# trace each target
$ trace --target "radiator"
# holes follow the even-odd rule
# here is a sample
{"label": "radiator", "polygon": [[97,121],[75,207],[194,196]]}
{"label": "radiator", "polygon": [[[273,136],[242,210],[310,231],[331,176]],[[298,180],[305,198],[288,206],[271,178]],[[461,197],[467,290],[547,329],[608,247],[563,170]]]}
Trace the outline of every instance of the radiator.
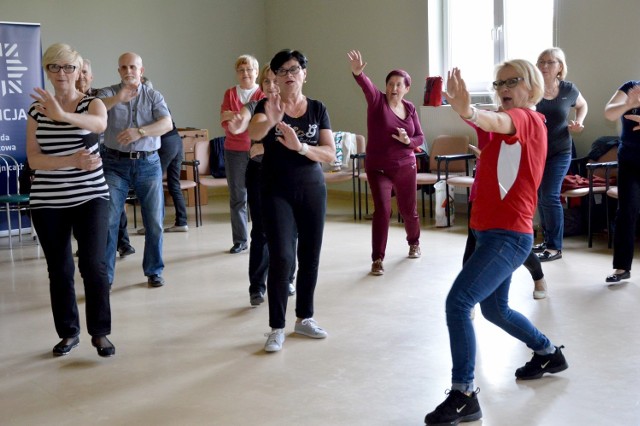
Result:
{"label": "radiator", "polygon": [[[422,129],[429,147],[435,137],[441,135],[465,135],[469,136],[470,143],[477,146],[477,139],[475,130],[463,121],[455,111],[448,105],[444,105],[439,107],[425,106],[420,107],[420,118]],[[476,105],[477,108],[486,109],[495,109],[495,105],[485,104],[487,105]]]}

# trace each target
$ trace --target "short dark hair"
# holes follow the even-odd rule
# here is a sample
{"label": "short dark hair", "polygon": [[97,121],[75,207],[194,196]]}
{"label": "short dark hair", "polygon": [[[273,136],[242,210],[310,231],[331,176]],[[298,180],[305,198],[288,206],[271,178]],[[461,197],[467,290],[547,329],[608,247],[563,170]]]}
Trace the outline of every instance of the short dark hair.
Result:
{"label": "short dark hair", "polygon": [[270,61],[270,67],[275,74],[279,68],[280,69],[283,64],[291,59],[295,59],[299,64],[302,69],[307,69],[307,59],[304,54],[299,51],[295,50],[287,49],[283,49],[276,54]]}
{"label": "short dark hair", "polygon": [[396,76],[402,77],[404,80],[405,86],[410,87],[411,85],[411,78],[409,74],[405,71],[400,69],[396,69],[394,70],[390,71],[385,80],[385,85],[389,81],[391,77]]}

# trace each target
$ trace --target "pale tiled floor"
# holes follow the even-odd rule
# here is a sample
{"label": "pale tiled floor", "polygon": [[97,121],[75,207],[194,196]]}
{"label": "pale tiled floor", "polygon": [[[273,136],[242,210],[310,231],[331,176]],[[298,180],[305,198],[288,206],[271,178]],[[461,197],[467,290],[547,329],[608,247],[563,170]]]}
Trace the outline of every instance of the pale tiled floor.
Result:
{"label": "pale tiled floor", "polygon": [[[248,254],[227,255],[231,242],[226,201],[216,197],[205,209],[205,225],[183,234],[165,235],[165,288],[148,289],[140,267],[143,237],[131,235],[138,253],[117,263],[117,277],[112,295],[114,358],[99,359],[85,330],[81,336],[81,345],[66,357],[52,358],[50,349],[58,341],[51,318],[45,260],[38,247],[31,245],[13,249],[13,258],[0,238],[0,387],[0,424],[5,425],[371,425],[422,425],[424,416],[444,399],[451,368],[443,301],[459,268],[465,239],[465,221],[451,229],[436,229],[427,220],[423,226],[422,259],[408,260],[403,228],[394,222],[391,228],[384,277],[368,276],[370,221],[352,222],[349,202],[330,203],[316,301],[316,320],[329,331],[329,338],[318,341],[293,335],[293,302],[288,315],[287,339],[281,352],[267,355],[262,351],[267,324],[267,307],[249,308],[247,288]],[[550,298],[533,301],[531,279],[523,267],[515,273],[511,293],[512,306],[531,318],[557,344],[564,344],[570,368],[562,373],[531,382],[515,382],[514,371],[532,356],[525,346],[476,315],[475,324],[478,336],[477,382],[484,418],[473,425],[640,425],[640,352],[638,348],[640,289],[636,276],[621,286],[607,287],[602,280],[611,267],[611,253],[601,235],[592,250],[587,248],[585,237],[567,239],[564,259],[543,265],[550,287]],[[82,285],[77,286],[82,313]]]}

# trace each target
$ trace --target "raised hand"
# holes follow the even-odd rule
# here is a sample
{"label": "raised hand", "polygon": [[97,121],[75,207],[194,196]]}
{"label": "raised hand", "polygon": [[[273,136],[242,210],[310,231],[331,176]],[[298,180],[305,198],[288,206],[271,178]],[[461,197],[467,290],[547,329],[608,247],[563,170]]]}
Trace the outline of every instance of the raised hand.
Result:
{"label": "raised hand", "polygon": [[470,95],[466,87],[466,84],[461,75],[461,72],[459,68],[454,68],[447,73],[447,82],[446,91],[443,95],[447,101],[458,114],[468,116],[468,112],[470,109]]}
{"label": "raised hand", "polygon": [[352,73],[357,76],[360,75],[366,66],[366,62],[363,62],[361,53],[356,50],[352,50],[347,53],[350,63]]}
{"label": "raised hand", "polygon": [[120,103],[125,103],[130,101],[136,97],[138,93],[138,87],[134,85],[123,85],[122,89],[116,94],[117,98]]}
{"label": "raised hand", "polygon": [[237,134],[241,133],[245,130],[248,123],[243,120],[243,116],[239,113],[232,113],[231,111],[227,111],[231,113],[228,117],[224,117],[227,122],[228,130],[233,134]]}
{"label": "raised hand", "polygon": [[278,93],[268,93],[267,96],[267,100],[265,104],[265,114],[267,118],[269,123],[273,126],[282,121],[284,117],[284,105]]}
{"label": "raised hand", "polygon": [[33,89],[38,95],[31,94],[30,96],[40,104],[35,106],[36,110],[52,120],[60,122],[65,122],[66,111],[64,111],[55,97],[47,91],[41,88],[37,87]]}
{"label": "raised hand", "polygon": [[627,92],[627,104],[629,108],[630,109],[640,107],[640,86],[638,85],[637,85],[633,87]]}

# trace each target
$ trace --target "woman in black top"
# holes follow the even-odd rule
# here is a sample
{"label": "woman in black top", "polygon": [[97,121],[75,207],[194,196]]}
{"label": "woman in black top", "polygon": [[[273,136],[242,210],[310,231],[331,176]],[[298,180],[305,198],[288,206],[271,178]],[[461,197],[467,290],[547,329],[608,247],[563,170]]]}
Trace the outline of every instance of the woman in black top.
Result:
{"label": "woman in black top", "polygon": [[313,320],[314,308],[313,299],[317,278],[326,207],[326,188],[320,163],[332,161],[335,157],[335,148],[328,114],[324,105],[320,102],[306,97],[301,91],[307,74],[307,59],[301,52],[289,50],[283,50],[276,54],[270,63],[280,90],[280,94],[272,93],[258,104],[249,127],[249,134],[252,140],[262,140],[264,146],[263,171],[263,214],[270,255],[269,274],[267,282],[269,297],[269,320],[272,330],[267,336],[265,351],[270,352],[280,351],[283,341],[290,269],[296,258],[291,242],[297,233],[298,239],[298,264],[295,332],[314,338],[324,338],[328,334]]}

